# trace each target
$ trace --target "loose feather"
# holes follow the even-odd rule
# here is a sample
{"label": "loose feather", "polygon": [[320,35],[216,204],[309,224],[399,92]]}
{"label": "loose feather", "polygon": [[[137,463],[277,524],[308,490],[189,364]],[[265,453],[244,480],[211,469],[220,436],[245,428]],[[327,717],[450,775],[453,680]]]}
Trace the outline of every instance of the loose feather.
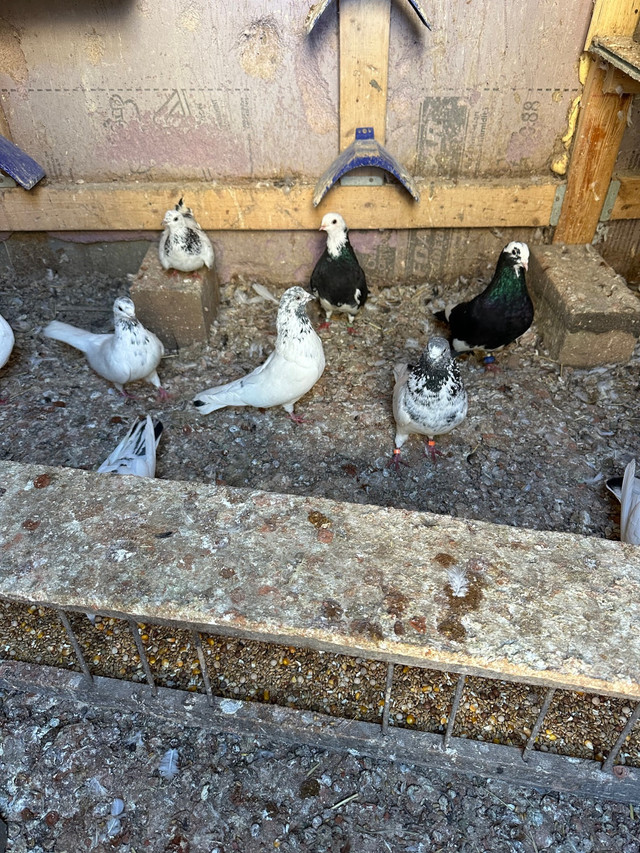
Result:
{"label": "loose feather", "polygon": [[158,771],[163,778],[169,781],[173,779],[179,772],[179,754],[177,749],[170,748],[163,756],[158,767]]}
{"label": "loose feather", "polygon": [[465,570],[459,567],[454,567],[448,571],[449,584],[453,597],[465,597],[469,591],[469,581]]}

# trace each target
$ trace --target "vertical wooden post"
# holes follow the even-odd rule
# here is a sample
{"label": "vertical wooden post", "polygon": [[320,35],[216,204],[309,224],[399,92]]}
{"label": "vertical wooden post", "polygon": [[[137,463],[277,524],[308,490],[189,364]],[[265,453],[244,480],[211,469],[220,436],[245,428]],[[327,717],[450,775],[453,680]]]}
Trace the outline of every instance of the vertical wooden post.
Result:
{"label": "vertical wooden post", "polygon": [[[581,100],[581,108],[570,162],[566,192],[559,221],[554,234],[553,243],[590,243],[594,237],[613,172],[619,148],[624,132],[632,96],[602,92],[607,70],[599,67],[599,63],[591,60]],[[633,35],[639,16],[640,4],[634,0],[596,0],[585,46],[588,50],[594,35],[609,36],[617,35],[628,36]]]}
{"label": "vertical wooden post", "polygon": [[552,241],[573,244],[590,243],[594,236],[613,172],[619,148],[626,125],[632,95],[605,94],[602,89],[607,72],[592,61],[582,97],[582,105],[572,152],[566,192],[559,221]]}
{"label": "vertical wooden post", "polygon": [[376,140],[385,145],[390,15],[390,0],[340,0],[339,16],[340,72],[340,151],[354,141],[356,126],[373,126]]}
{"label": "vertical wooden post", "polygon": [[585,44],[584,50],[588,50],[594,35],[607,36],[632,36],[640,17],[640,5],[634,0],[596,0]]}

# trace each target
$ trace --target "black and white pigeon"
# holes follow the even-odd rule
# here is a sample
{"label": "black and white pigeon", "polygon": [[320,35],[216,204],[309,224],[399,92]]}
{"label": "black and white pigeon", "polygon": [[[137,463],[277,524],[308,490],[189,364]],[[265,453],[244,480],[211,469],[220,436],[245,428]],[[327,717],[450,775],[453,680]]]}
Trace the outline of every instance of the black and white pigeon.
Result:
{"label": "black and white pigeon", "polygon": [[165,227],[159,243],[159,260],[165,270],[171,269],[182,272],[193,272],[205,265],[211,270],[214,262],[214,253],[212,245],[207,235],[196,221],[190,208],[185,207],[182,197],[173,210],[168,210],[162,220]]}
{"label": "black and white pigeon", "polygon": [[365,275],[349,241],[346,224],[342,216],[336,213],[328,213],[323,217],[320,229],[327,233],[326,247],[312,272],[310,280],[310,288],[313,294],[317,296],[326,314],[326,320],[319,328],[328,328],[333,311],[348,314],[350,329],[356,313],[366,303],[368,292]]}
{"label": "black and white pigeon", "polygon": [[511,241],[501,252],[492,280],[484,290],[470,301],[457,304],[435,314],[438,319],[449,323],[453,349],[459,353],[475,350],[488,351],[497,350],[514,341],[528,330],[533,321],[534,307],[526,287],[525,272],[528,268],[529,250],[526,243]]}
{"label": "black and white pigeon", "polygon": [[633,458],[626,466],[624,476],[611,478],[606,481],[606,486],[616,497],[621,502],[620,535],[620,541],[635,545],[640,545],[640,479],[635,477],[636,462]]}
{"label": "black and white pigeon", "polygon": [[0,315],[0,368],[4,366],[8,360],[12,352],[15,340],[12,328],[2,315]]}
{"label": "black and white pigeon", "polygon": [[154,426],[151,417],[147,416],[133,423],[127,434],[98,469],[98,473],[112,473],[122,475],[132,475],[151,478],[155,477],[156,462],[156,449],[163,430],[163,424],[158,420]]}
{"label": "black and white pigeon", "polygon": [[156,387],[162,399],[168,395],[162,387],[157,372],[157,368],[164,353],[164,346],[155,334],[145,328],[136,317],[134,303],[129,297],[119,297],[114,302],[114,333],[96,334],[62,322],[54,320],[45,327],[43,334],[47,337],[67,343],[84,353],[90,366],[101,376],[114,384],[121,393],[128,397],[123,386],[127,383],[143,379]]}
{"label": "black and white pigeon", "polygon": [[294,421],[301,422],[302,418],[293,414],[294,404],[313,387],[323,373],[325,360],[322,343],[312,326],[306,311],[306,303],[315,298],[298,285],[286,290],[280,300],[277,317],[277,336],[275,348],[266,361],[246,376],[221,386],[211,388],[200,393],[194,398],[193,403],[204,414],[229,406],[250,406],[264,408],[281,405]]}
{"label": "black and white pigeon", "polygon": [[429,339],[427,346],[416,365],[400,363],[394,367],[395,386],[393,396],[393,412],[396,423],[395,448],[392,462],[397,470],[400,460],[400,449],[412,433],[428,437],[427,445],[434,461],[436,453],[434,437],[448,433],[461,423],[466,416],[468,405],[467,393],[462,382],[457,362],[452,357],[449,343],[444,337],[434,336]]}

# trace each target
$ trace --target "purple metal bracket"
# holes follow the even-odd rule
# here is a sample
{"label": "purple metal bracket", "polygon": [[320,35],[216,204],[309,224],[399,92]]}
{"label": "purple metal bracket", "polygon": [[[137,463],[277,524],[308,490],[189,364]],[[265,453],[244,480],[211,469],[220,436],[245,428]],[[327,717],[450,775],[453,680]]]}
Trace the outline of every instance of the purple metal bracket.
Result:
{"label": "purple metal bracket", "polygon": [[359,167],[368,166],[378,167],[393,175],[405,188],[417,203],[420,199],[420,195],[412,178],[400,164],[374,139],[374,129],[370,127],[356,128],[355,140],[341,153],[320,178],[316,185],[313,198],[313,205],[317,206],[325,195],[338,180],[347,172]]}
{"label": "purple metal bracket", "polygon": [[17,146],[0,134],[0,170],[8,174],[24,188],[29,190],[45,176],[45,171],[40,165]]}
{"label": "purple metal bracket", "polygon": [[[308,34],[312,31],[317,21],[332,0],[319,0],[310,7],[305,23],[305,27]],[[431,27],[427,20],[419,0],[409,0],[410,4],[418,16],[421,22],[431,31]]]}

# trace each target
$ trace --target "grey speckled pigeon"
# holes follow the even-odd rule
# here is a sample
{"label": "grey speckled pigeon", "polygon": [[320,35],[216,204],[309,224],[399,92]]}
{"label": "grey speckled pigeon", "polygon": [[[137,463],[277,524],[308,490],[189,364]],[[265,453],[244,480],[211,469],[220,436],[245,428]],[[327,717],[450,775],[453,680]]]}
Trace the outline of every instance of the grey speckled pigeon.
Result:
{"label": "grey speckled pigeon", "polygon": [[393,411],[396,424],[395,448],[392,462],[397,470],[400,459],[400,449],[412,433],[427,436],[431,457],[435,460],[435,436],[448,433],[462,422],[466,416],[468,404],[467,394],[462,382],[456,361],[452,358],[449,344],[445,338],[436,336],[431,338],[416,365],[400,363],[394,367],[395,384],[393,396]]}

